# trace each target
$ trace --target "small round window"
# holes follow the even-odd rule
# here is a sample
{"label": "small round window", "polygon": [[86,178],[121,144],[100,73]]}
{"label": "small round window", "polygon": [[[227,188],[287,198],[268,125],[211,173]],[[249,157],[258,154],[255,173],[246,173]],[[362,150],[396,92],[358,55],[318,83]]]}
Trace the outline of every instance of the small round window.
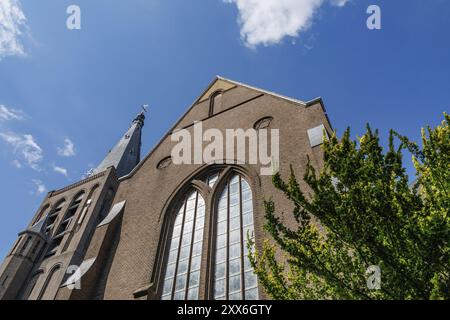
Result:
{"label": "small round window", "polygon": [[273,117],[264,117],[255,122],[254,126],[253,126],[256,130],[268,128],[270,125],[273,119]]}
{"label": "small round window", "polygon": [[171,165],[172,161],[171,157],[170,156],[163,159],[158,163],[157,168],[159,169],[163,169]]}

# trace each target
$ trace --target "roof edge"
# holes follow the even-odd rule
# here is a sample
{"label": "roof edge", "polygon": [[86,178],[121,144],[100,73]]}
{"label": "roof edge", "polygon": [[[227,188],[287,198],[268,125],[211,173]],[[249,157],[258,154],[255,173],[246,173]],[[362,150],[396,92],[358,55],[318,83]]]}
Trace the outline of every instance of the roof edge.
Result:
{"label": "roof edge", "polygon": [[276,93],[271,91],[266,90],[246,84],[220,76],[216,76],[216,79],[219,79],[236,85],[239,86],[245,87],[249,89],[258,91],[272,96],[280,98],[284,100],[285,100],[299,104],[306,107],[306,103],[304,101],[293,98],[279,94]]}

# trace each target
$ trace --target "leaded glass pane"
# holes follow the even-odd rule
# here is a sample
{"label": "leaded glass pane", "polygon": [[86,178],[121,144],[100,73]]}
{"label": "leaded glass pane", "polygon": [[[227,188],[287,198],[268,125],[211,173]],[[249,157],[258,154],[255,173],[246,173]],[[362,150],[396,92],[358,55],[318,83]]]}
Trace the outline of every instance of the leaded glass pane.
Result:
{"label": "leaded glass pane", "polygon": [[218,235],[217,238],[216,245],[217,249],[225,247],[227,244],[227,235],[225,234],[221,235]]}
{"label": "leaded glass pane", "polygon": [[239,273],[238,275],[230,276],[229,277],[229,292],[232,293],[239,291],[240,291],[241,287],[241,277]]}
{"label": "leaded glass pane", "polygon": [[199,285],[200,273],[199,271],[195,271],[190,273],[189,283],[189,287],[194,287]]}
{"label": "leaded glass pane", "polygon": [[193,246],[192,252],[192,256],[196,256],[201,254],[202,244],[202,242],[197,242],[199,243],[195,243]]}
{"label": "leaded glass pane", "polygon": [[244,274],[245,286],[247,288],[251,288],[256,286],[257,282],[257,278],[253,271],[254,270],[247,272]]}
{"label": "leaded glass pane", "polygon": [[225,294],[225,279],[218,279],[220,280],[216,280],[215,284],[215,288],[214,293],[215,291],[215,296],[221,296]]}
{"label": "leaded glass pane", "polygon": [[175,286],[175,289],[176,291],[185,289],[186,283],[186,274],[181,274],[183,275],[177,275]]}
{"label": "leaded glass pane", "polygon": [[215,184],[219,176],[219,174],[214,174],[214,175],[208,178],[208,185],[212,188]]}
{"label": "leaded glass pane", "polygon": [[183,274],[187,272],[188,266],[189,261],[187,260],[183,260],[179,261],[179,263],[177,273],[178,275]]}
{"label": "leaded glass pane", "polygon": [[241,245],[240,243],[236,243],[238,244],[230,245],[229,252],[229,259],[232,259],[240,257],[241,253]]}
{"label": "leaded glass pane", "polygon": [[253,288],[245,291],[245,296],[246,300],[258,300],[258,292],[257,288]]}
{"label": "leaded glass pane", "polygon": [[240,291],[235,293],[230,293],[229,296],[229,300],[240,300],[242,299],[242,295]]}
{"label": "leaded glass pane", "polygon": [[224,278],[226,275],[226,264],[224,263],[220,263],[216,265],[215,274],[215,278],[217,279]]}
{"label": "leaded glass pane", "polygon": [[216,251],[216,259],[217,263],[218,263],[222,262],[226,260],[226,248],[221,248]]}
{"label": "leaded glass pane", "polygon": [[195,256],[197,257],[193,257],[191,261],[191,271],[195,271],[200,269],[201,263],[201,256]]}
{"label": "leaded glass pane", "polygon": [[188,300],[197,300],[198,298],[198,291],[199,287],[192,287],[194,288],[189,288],[188,293]]}
{"label": "leaded glass pane", "polygon": [[194,234],[194,242],[198,242],[203,240],[203,229],[197,229]]}
{"label": "leaded glass pane", "polygon": [[234,259],[236,260],[231,260],[229,263],[229,273],[230,275],[234,275],[240,273],[241,273],[241,259]]}
{"label": "leaded glass pane", "polygon": [[180,254],[179,259],[187,259],[189,256],[190,251],[190,247],[188,246],[184,247],[182,247],[180,251]]}
{"label": "leaded glass pane", "polygon": [[174,276],[175,272],[175,264],[170,264],[167,266],[166,273],[166,277],[170,277]]}
{"label": "leaded glass pane", "polygon": [[171,279],[167,279],[164,284],[163,291],[163,295],[170,294],[172,290],[173,282],[173,278],[169,278]]}

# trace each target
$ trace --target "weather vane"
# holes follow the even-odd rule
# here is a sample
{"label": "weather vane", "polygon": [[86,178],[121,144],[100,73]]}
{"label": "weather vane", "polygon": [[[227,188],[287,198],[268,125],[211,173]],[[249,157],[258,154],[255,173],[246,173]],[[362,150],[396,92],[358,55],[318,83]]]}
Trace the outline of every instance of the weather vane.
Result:
{"label": "weather vane", "polygon": [[148,104],[143,104],[145,105],[142,105],[143,112],[147,113],[147,108],[148,110],[149,106]]}

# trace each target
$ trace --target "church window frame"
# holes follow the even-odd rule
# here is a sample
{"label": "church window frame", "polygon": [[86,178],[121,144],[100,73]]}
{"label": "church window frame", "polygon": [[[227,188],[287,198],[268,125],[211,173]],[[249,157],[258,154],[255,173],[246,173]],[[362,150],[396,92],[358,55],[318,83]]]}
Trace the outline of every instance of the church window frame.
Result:
{"label": "church window frame", "polygon": [[220,89],[215,91],[210,95],[209,102],[209,106],[208,115],[209,117],[213,116],[216,112],[215,111],[216,105],[218,101],[215,99],[220,97],[220,99],[219,103],[222,104],[222,102],[224,90]]}
{"label": "church window frame", "polygon": [[[257,228],[256,215],[256,194],[260,191],[254,183],[258,176],[250,169],[239,165],[213,164],[192,174],[169,201],[163,212],[164,221],[160,243],[154,273],[152,277],[154,284],[153,294],[159,299],[167,299],[167,292],[163,292],[165,274],[168,265],[169,253],[174,214],[181,207],[174,205],[187,194],[192,187],[197,188],[204,197],[205,205],[205,227],[203,237],[203,241],[201,269],[199,288],[200,292],[198,299],[214,299],[215,282],[214,281],[215,263],[217,256],[215,250],[217,233],[215,224],[219,199],[224,187],[235,176],[246,183],[247,187],[243,190],[250,194],[252,227],[251,234],[252,241],[256,243],[255,236]],[[239,264],[241,268],[240,275],[242,292],[239,299],[253,300],[261,298],[261,294],[257,277],[253,269],[247,270],[251,263],[247,262]],[[239,229],[240,237],[240,259],[245,260],[241,251],[245,251],[245,259],[248,260],[247,235],[243,233],[249,228],[243,228],[242,222]],[[253,277],[249,283],[245,276],[250,270]],[[251,295],[247,296],[246,288],[252,290]]]}
{"label": "church window frame", "polygon": [[225,176],[221,180],[215,191],[215,197],[213,205],[212,216],[211,252],[210,277],[210,299],[219,300],[257,300],[259,296],[258,280],[249,262],[247,242],[247,229],[253,242],[255,238],[255,213],[254,192],[248,178],[239,172],[232,170]]}
{"label": "church window frame", "polygon": [[204,242],[206,211],[206,205],[205,198],[201,191],[193,185],[190,185],[178,200],[178,204],[171,213],[168,225],[167,244],[165,261],[163,265],[160,298],[163,300],[199,300],[201,267],[204,251]]}

